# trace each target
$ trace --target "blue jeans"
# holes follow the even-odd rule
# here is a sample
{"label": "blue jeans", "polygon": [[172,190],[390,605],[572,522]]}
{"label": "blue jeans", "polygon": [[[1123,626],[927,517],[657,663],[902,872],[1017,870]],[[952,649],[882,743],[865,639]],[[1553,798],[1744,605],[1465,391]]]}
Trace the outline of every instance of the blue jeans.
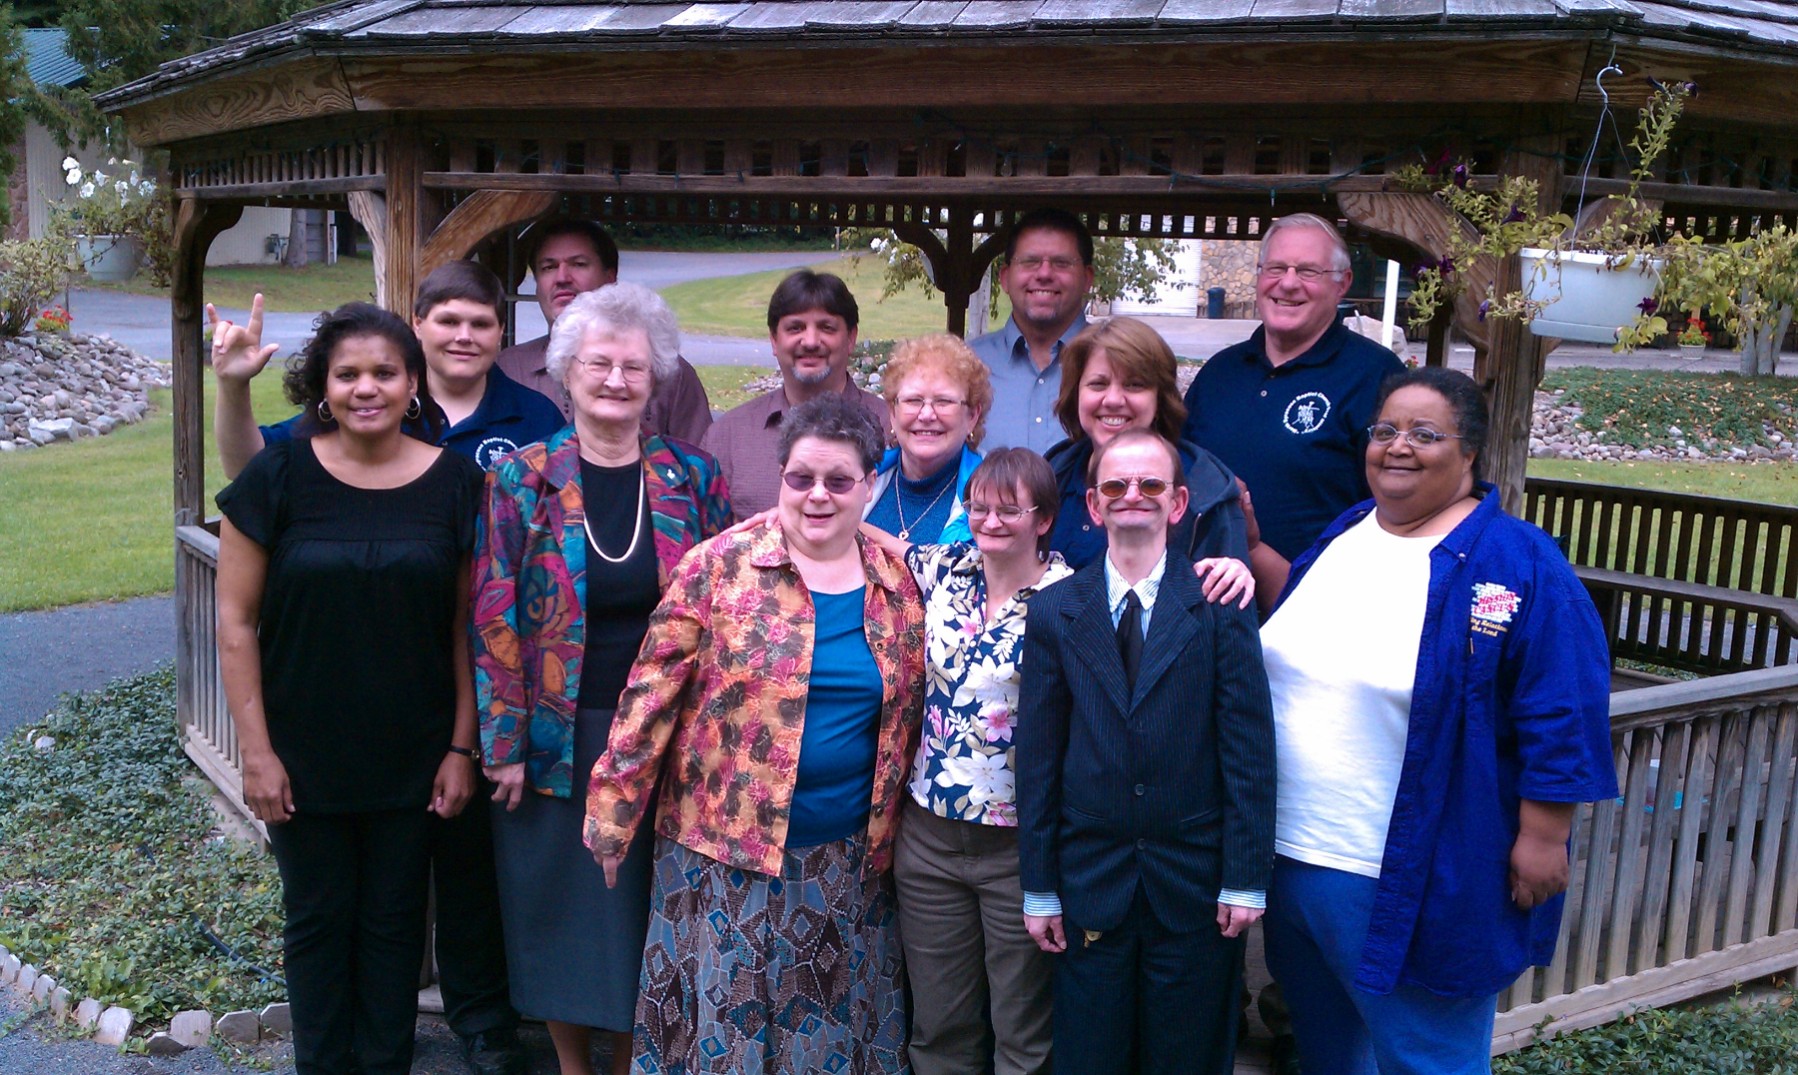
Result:
{"label": "blue jeans", "polygon": [[1389,994],[1375,994],[1354,985],[1377,883],[1376,879],[1303,863],[1280,855],[1276,860],[1264,923],[1268,966],[1287,1000],[1304,1075],[1485,1075],[1490,1072],[1490,1046],[1497,997],[1446,998],[1417,987],[1401,985]]}

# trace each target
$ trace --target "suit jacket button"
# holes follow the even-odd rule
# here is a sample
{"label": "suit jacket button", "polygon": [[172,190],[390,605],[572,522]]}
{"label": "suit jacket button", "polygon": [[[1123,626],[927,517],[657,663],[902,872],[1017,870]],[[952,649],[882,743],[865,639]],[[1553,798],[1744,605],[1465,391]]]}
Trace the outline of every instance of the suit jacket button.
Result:
{"label": "suit jacket button", "polygon": [[1148,842],[1145,838],[1139,838],[1136,842],[1136,846],[1138,850],[1142,850],[1146,849]]}
{"label": "suit jacket button", "polygon": [[1139,783],[1134,786],[1134,794],[1139,797],[1144,795],[1146,791],[1146,785]]}

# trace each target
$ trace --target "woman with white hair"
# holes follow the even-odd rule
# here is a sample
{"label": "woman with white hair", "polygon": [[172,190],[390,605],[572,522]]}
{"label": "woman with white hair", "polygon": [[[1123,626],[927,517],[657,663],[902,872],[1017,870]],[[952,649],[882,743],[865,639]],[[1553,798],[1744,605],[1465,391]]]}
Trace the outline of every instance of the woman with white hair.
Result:
{"label": "woman with white hair", "polygon": [[578,296],[555,321],[547,350],[548,369],[573,401],[572,425],[501,460],[491,472],[476,552],[472,619],[478,711],[485,773],[495,784],[494,829],[513,1005],[523,1014],[547,1021],[563,1075],[589,1075],[592,1029],[612,1031],[613,1071],[626,1070],[648,912],[652,838],[647,830],[629,847],[614,890],[582,843],[586,778],[605,746],[620,693],[671,572],[687,550],[729,525],[732,511],[717,460],[686,442],[640,432],[641,417],[654,390],[675,374],[680,337],[671,311],[654,292],[634,284],[615,284]]}

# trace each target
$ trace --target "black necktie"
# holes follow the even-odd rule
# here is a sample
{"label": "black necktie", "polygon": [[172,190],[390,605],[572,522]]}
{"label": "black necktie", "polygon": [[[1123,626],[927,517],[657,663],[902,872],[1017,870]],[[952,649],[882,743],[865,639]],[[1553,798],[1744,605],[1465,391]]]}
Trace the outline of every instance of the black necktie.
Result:
{"label": "black necktie", "polygon": [[1117,639],[1127,683],[1132,690],[1141,659],[1143,647],[1142,614],[1143,608],[1136,591],[1132,589],[1127,593],[1117,629]]}

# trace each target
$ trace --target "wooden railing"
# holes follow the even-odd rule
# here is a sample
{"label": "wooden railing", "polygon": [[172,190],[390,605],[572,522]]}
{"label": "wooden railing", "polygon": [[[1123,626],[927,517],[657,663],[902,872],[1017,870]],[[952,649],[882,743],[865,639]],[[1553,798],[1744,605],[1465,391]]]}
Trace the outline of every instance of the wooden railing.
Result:
{"label": "wooden railing", "polygon": [[1789,664],[1798,659],[1798,508],[1569,481],[1532,479],[1527,483],[1524,516],[1560,540],[1606,614],[1616,657],[1709,675]]}
{"label": "wooden railing", "polygon": [[216,576],[219,539],[208,527],[187,525],[176,527],[176,597],[178,609],[177,686],[178,718],[182,724],[184,750],[223,796],[262,832],[262,823],[253,820],[243,799],[241,767],[236,733],[226,703],[216,652]]}
{"label": "wooden railing", "polygon": [[1638,1007],[1671,1003],[1798,966],[1798,672],[1796,665],[1644,688],[1612,695],[1613,744],[1622,797],[1578,809],[1574,833],[1576,857],[1553,965],[1528,972],[1500,998],[1493,1049],[1496,1054],[1529,1043],[1542,1033],[1590,1026],[1613,1020]]}

